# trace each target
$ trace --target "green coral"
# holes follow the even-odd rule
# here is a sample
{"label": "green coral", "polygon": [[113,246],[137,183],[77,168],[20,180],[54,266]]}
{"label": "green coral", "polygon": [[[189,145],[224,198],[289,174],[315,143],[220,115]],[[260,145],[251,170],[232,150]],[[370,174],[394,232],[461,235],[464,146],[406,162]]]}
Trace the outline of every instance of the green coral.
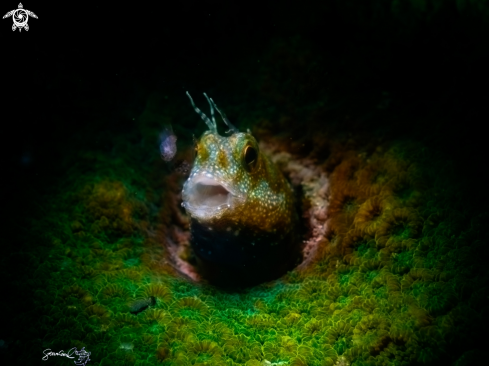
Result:
{"label": "green coral", "polygon": [[[83,151],[69,173],[73,176],[53,198],[56,203],[40,222],[45,260],[31,269],[34,304],[39,314],[26,334],[36,339],[21,360],[26,364],[30,354],[37,354],[39,347],[56,348],[85,347],[99,365],[151,364],[174,365],[316,365],[407,365],[451,361],[462,366],[480,358],[480,344],[472,345],[459,334],[477,334],[470,325],[487,322],[487,276],[473,264],[475,258],[487,253],[483,245],[487,215],[474,217],[447,207],[446,202],[457,196],[458,192],[435,196],[436,181],[430,181],[429,167],[409,161],[417,158],[400,142],[382,145],[377,142],[323,136],[332,152],[320,162],[330,178],[330,201],[328,232],[311,261],[276,280],[248,289],[225,290],[181,276],[168,265],[167,241],[174,225],[185,231],[185,221],[171,204],[180,180],[154,157],[141,164],[133,158],[148,152],[138,143],[120,142],[120,156],[116,159],[108,153]],[[181,117],[185,126],[186,107],[176,104],[167,110],[157,110],[158,97],[154,96],[139,120],[137,129],[149,140],[156,140],[158,121]],[[407,5],[418,13],[435,13],[440,10],[430,2],[418,2]],[[272,132],[282,129],[291,120],[286,116],[278,124]],[[131,134],[122,134],[113,140],[131,141]],[[443,356],[458,344],[453,357]],[[311,150],[317,155],[320,148],[318,142]],[[314,119],[315,105],[311,114],[304,117]],[[270,141],[281,140],[272,134]],[[284,63],[296,61],[285,58]]]}

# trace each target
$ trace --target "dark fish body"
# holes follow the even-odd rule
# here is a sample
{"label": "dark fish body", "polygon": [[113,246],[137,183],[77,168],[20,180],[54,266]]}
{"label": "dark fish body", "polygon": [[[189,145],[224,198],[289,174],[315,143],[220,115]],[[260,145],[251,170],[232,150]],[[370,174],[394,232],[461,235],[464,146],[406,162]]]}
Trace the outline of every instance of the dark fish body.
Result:
{"label": "dark fish body", "polygon": [[238,284],[251,285],[276,278],[292,268],[295,261],[299,256],[298,247],[299,239],[294,232],[289,232],[277,241],[277,236],[271,233],[243,228],[238,235],[226,230],[212,228],[193,219],[191,223],[192,246],[201,270],[206,278],[217,284],[231,285]]}
{"label": "dark fish body", "polygon": [[[250,284],[271,279],[280,275],[294,264],[299,254],[298,222],[293,191],[278,168],[261,152],[255,138],[249,133],[239,132],[223,117],[233,133],[229,137],[219,136],[214,124],[207,120],[210,130],[203,134],[196,145],[197,155],[190,176],[184,185],[182,193],[183,205],[191,218],[191,243],[199,264],[207,278],[215,282],[232,284],[239,283]],[[210,100],[211,107],[216,105]]]}

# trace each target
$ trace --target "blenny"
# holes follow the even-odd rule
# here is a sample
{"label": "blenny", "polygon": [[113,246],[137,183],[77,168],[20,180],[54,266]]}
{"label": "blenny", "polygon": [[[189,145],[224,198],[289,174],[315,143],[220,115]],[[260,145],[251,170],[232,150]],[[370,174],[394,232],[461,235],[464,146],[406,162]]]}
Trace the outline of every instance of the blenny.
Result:
{"label": "blenny", "polygon": [[[257,141],[250,132],[240,132],[229,121],[225,115],[204,92],[210,106],[211,115],[210,119],[196,107],[189,93],[187,93],[193,107],[205,122],[208,128],[196,143],[196,158],[188,179],[184,184],[182,194],[182,205],[190,217],[191,245],[200,268],[209,280],[220,283],[242,283],[249,284],[275,278],[292,267],[299,256],[298,218],[293,190],[278,168],[261,152]],[[224,121],[229,128],[228,136],[219,136],[213,109],[218,111]]]}

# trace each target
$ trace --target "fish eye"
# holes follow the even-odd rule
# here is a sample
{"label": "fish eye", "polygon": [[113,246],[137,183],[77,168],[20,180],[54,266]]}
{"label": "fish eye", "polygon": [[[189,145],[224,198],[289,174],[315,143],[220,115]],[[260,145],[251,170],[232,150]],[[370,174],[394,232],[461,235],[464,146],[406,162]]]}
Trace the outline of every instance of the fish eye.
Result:
{"label": "fish eye", "polygon": [[243,155],[245,166],[248,170],[252,169],[256,166],[257,160],[258,155],[256,150],[253,146],[249,145],[245,147]]}

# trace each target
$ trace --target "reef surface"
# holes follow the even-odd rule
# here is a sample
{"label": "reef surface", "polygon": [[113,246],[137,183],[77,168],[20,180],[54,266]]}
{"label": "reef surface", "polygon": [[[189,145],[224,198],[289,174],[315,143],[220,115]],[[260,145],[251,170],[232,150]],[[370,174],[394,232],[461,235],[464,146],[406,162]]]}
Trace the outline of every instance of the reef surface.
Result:
{"label": "reef surface", "polygon": [[[487,291],[489,279],[481,258],[487,258],[487,214],[468,205],[463,185],[444,158],[419,141],[385,138],[364,125],[371,119],[402,119],[383,96],[376,96],[358,108],[343,108],[332,94],[298,71],[308,64],[314,71],[315,55],[306,50],[302,39],[274,42],[262,60],[253,86],[234,97],[241,103],[220,103],[228,115],[240,116],[239,128],[250,127],[264,149],[297,191],[304,230],[302,239],[303,257],[294,269],[275,280],[244,288],[224,289],[212,285],[197,271],[190,247],[189,220],[181,206],[181,190],[187,174],[178,165],[192,163],[191,135],[196,132],[194,112],[183,93],[157,91],[149,95],[142,113],[129,108],[123,112],[135,118],[131,129],[105,136],[109,149],[86,148],[66,156],[64,177],[58,182],[56,191],[41,200],[42,213],[32,218],[27,239],[38,244],[26,253],[13,253],[3,260],[14,262],[29,276],[22,285],[33,289],[34,312],[13,317],[20,327],[2,343],[23,351],[8,360],[22,364],[38,362],[40,349],[64,350],[85,347],[94,365],[292,365],[296,366],[371,365],[467,365],[486,356],[482,336],[488,318]],[[160,160],[157,141],[163,125],[172,124],[179,139],[175,164]],[[291,75],[298,90],[322,96],[311,103],[289,91],[284,75]],[[52,364],[67,361],[53,358]],[[15,282],[11,274],[6,280]]]}

